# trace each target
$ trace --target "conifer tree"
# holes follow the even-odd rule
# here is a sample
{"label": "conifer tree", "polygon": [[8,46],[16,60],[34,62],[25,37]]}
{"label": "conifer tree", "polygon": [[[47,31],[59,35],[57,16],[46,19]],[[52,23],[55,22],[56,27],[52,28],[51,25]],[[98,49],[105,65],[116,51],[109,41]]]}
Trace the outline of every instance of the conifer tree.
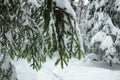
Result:
{"label": "conifer tree", "polygon": [[111,63],[111,62],[115,62],[119,61],[119,44],[118,44],[120,41],[119,39],[120,35],[120,30],[119,26],[120,26],[118,22],[120,21],[119,14],[119,8],[120,4],[119,0],[89,0],[88,8],[87,11],[86,15],[86,19],[85,23],[86,23],[83,27],[83,31],[85,36],[84,37],[84,41],[86,48],[86,53],[96,53],[99,57],[100,60],[105,60]]}
{"label": "conifer tree", "polygon": [[[81,49],[79,34],[80,35],[79,29],[78,31],[75,20],[76,18],[75,13],[69,1],[68,0],[64,0],[63,2],[67,3],[63,5],[60,0],[44,0],[40,1],[34,0],[35,1],[27,0],[1,0],[0,3],[0,74],[0,80],[17,80],[15,72],[14,66],[11,64],[10,59],[18,58],[23,58],[28,60],[28,62],[31,62],[31,66],[35,69],[37,70],[41,68],[42,63],[46,62],[46,57],[50,57],[51,59],[56,53],[58,56],[58,60],[56,60],[56,66],[60,61],[62,68],[65,63],[67,66],[67,63],[71,57],[76,57],[80,59],[82,57],[83,53]],[[3,66],[5,67],[7,68],[3,68]]]}

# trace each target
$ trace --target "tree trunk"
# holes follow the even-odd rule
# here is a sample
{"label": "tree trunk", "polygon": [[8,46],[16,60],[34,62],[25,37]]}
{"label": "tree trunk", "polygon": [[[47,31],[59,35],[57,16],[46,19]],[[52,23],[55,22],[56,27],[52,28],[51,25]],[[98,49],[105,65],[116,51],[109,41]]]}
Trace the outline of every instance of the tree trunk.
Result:
{"label": "tree trunk", "polygon": [[112,67],[112,60],[110,60],[110,67]]}

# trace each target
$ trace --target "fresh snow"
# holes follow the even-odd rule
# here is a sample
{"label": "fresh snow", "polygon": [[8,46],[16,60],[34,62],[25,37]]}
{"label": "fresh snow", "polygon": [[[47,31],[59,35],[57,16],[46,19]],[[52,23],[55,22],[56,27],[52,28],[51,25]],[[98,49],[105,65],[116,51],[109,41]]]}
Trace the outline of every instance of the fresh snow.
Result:
{"label": "fresh snow", "polygon": [[76,14],[71,5],[69,1],[70,0],[62,0],[64,1],[58,0],[54,0],[52,1],[56,2],[57,7],[59,7],[63,9],[65,9],[65,11],[71,15],[75,20],[76,18]]}
{"label": "fresh snow", "polygon": [[[10,58],[7,54],[4,58],[4,62],[2,63],[1,68],[3,71],[8,69],[9,69],[10,65],[9,66],[10,62]],[[2,54],[1,56],[3,57]],[[7,71],[4,72],[6,73]]]}
{"label": "fresh snow", "polygon": [[105,33],[100,31],[101,32],[96,33],[95,36],[94,35],[91,41],[91,45],[92,45],[96,42],[100,42],[104,41],[105,37],[106,39],[106,34]]}
{"label": "fresh snow", "polygon": [[105,40],[101,43],[100,47],[103,51],[104,50],[107,48],[109,49],[110,48],[113,46],[113,42],[111,36],[106,36]]}
{"label": "fresh snow", "polygon": [[80,61],[76,59],[71,59],[68,66],[63,69],[61,69],[60,65],[54,66],[54,65],[56,58],[54,58],[51,60],[47,59],[47,62],[44,64],[43,65],[40,71],[36,72],[38,71],[33,70],[25,60],[21,60],[21,59],[17,61],[13,61],[14,66],[15,64],[18,80],[120,80],[120,70],[119,65],[114,64],[111,68],[108,63],[104,62],[95,62],[97,61],[90,62],[86,60],[85,62],[84,59]]}

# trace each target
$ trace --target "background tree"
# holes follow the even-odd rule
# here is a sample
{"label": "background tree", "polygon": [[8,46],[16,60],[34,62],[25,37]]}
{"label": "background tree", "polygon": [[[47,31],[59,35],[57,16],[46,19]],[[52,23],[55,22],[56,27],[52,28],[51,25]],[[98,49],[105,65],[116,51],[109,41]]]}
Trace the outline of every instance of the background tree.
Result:
{"label": "background tree", "polygon": [[110,61],[115,62],[119,61],[119,49],[118,45],[120,44],[118,44],[120,41],[119,39],[120,35],[120,30],[118,21],[120,21],[119,14],[119,1],[117,0],[89,0],[88,8],[87,11],[86,16],[86,20],[84,26],[81,26],[83,30],[82,29],[84,36],[84,40],[85,46],[83,47],[87,47],[84,49],[86,49],[86,53],[96,53],[98,56],[100,60],[105,60],[109,62]]}
{"label": "background tree", "polygon": [[[77,15],[77,19],[78,23],[82,23],[80,21],[84,20],[83,19],[82,20],[83,16],[85,9],[84,10],[85,5],[83,0],[78,0],[77,5],[77,9],[76,13]],[[84,16],[84,18],[85,18],[85,17]]]}

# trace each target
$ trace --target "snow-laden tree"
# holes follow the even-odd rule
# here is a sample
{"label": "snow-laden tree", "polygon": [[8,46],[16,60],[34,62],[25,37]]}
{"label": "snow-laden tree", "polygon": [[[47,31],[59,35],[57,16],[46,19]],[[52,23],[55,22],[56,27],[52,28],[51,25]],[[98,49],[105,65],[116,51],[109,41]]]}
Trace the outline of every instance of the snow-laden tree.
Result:
{"label": "snow-laden tree", "polygon": [[[14,2],[13,4],[12,0],[11,0],[11,2],[10,2],[7,0],[0,0],[0,80],[17,80],[15,69],[13,65],[11,64],[9,52],[10,52],[9,49],[10,51],[10,47],[7,47],[10,45],[11,41],[11,36],[10,38],[11,34],[9,34],[14,27],[17,27],[15,26],[13,27],[15,20],[15,16],[17,15],[13,15],[17,12],[18,7],[17,3],[19,2],[15,1]],[[7,40],[9,39],[10,41]]]}
{"label": "snow-laden tree", "polygon": [[77,9],[77,3],[79,3],[75,0],[69,0],[71,4],[71,5],[75,12]]}
{"label": "snow-laden tree", "polygon": [[88,39],[87,35],[88,36],[86,33],[87,24],[86,23],[86,19],[87,7],[89,6],[85,5],[85,4],[84,0],[78,0],[77,5],[77,12],[76,10],[77,22],[80,24],[78,24],[80,31],[81,29],[81,34],[83,41],[82,39],[83,43],[84,50],[86,54],[90,52],[89,51],[88,46],[90,46],[86,44],[89,44],[89,40],[86,39]]}
{"label": "snow-laden tree", "polygon": [[[78,23],[81,23],[82,19],[81,19],[83,14],[85,13],[83,13],[84,9],[84,5],[85,7],[84,2],[83,0],[78,0],[77,5],[77,9],[76,14]],[[85,17],[84,18],[85,20]]]}
{"label": "snow-laden tree", "polygon": [[24,58],[28,60],[33,68],[37,69],[37,70],[41,68],[42,63],[46,62],[46,57],[50,57],[51,59],[54,55],[58,55],[58,59],[55,64],[57,65],[60,61],[62,68],[64,63],[65,64],[67,65],[67,61],[73,57],[81,58],[83,54],[82,49],[81,51],[80,39],[79,37],[80,33],[75,21],[76,19],[76,15],[69,1],[70,0],[63,0],[65,1],[57,0],[8,0],[1,0],[0,3],[0,80],[17,80],[14,66],[11,64],[10,59],[18,58]]}
{"label": "snow-laden tree", "polygon": [[114,62],[115,62],[119,61],[120,55],[119,57],[120,51],[120,44],[119,46],[120,38],[120,23],[119,25],[120,17],[120,6],[119,8],[120,4],[120,1],[118,0],[89,0],[89,4],[87,5],[88,9],[87,10],[85,23],[83,27],[81,25],[84,37],[84,43],[85,43],[84,45],[86,53],[96,53],[102,61],[102,59],[103,59],[107,61]]}

